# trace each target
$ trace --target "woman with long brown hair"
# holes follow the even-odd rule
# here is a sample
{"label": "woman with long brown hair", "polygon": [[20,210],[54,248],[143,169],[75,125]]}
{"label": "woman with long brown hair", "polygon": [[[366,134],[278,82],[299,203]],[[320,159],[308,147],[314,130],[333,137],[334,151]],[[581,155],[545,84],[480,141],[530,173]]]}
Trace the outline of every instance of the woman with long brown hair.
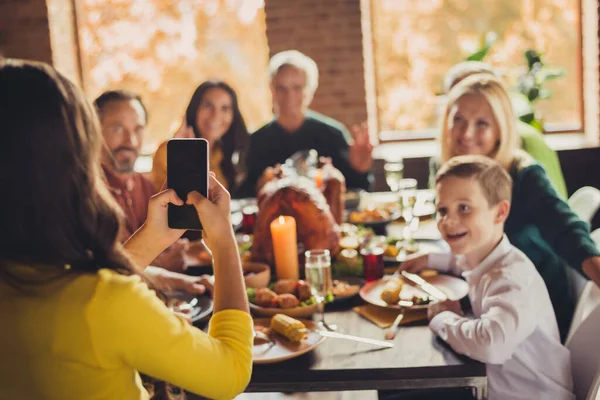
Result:
{"label": "woman with long brown hair", "polygon": [[[234,196],[238,185],[245,176],[245,156],[249,140],[249,136],[245,122],[240,111],[236,94],[232,87],[220,80],[208,80],[199,85],[194,92],[187,107],[183,124],[176,136],[203,138],[208,141],[210,150],[210,170],[215,172],[217,178]],[[166,141],[160,145],[155,154],[151,176],[156,187],[160,189],[166,178]]]}
{"label": "woman with long brown hair", "polygon": [[233,398],[246,387],[251,371],[252,330],[241,268],[229,219],[230,205],[228,192],[211,176],[210,201],[195,192],[188,194],[187,203],[195,206],[205,229],[206,239],[214,255],[215,284],[214,291],[214,311],[208,335],[173,314],[144,283],[143,268],[185,232],[168,228],[166,208],[169,203],[184,204],[172,190],[163,191],[151,199],[146,222],[123,247],[117,241],[121,216],[100,174],[100,153],[102,142],[97,116],[81,92],[63,76],[45,64],[10,60],[0,60],[0,185],[4,188],[0,218],[0,355],[0,398],[63,399],[67,398],[140,399],[149,397],[140,383],[139,372],[170,382],[192,392],[214,398]]}

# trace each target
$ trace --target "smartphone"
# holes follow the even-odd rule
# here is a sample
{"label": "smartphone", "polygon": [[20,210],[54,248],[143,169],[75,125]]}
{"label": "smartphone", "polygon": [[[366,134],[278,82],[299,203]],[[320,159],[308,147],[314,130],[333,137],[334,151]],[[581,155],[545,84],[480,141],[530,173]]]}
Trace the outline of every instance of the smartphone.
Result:
{"label": "smartphone", "polygon": [[[175,138],[169,140],[167,144],[167,187],[174,189],[178,196],[185,202],[190,191],[196,191],[208,198],[209,176],[209,152],[208,143],[205,139],[197,138]],[[168,204],[168,226],[173,229],[202,230],[201,223],[194,205],[187,205],[177,206],[173,204]]]}

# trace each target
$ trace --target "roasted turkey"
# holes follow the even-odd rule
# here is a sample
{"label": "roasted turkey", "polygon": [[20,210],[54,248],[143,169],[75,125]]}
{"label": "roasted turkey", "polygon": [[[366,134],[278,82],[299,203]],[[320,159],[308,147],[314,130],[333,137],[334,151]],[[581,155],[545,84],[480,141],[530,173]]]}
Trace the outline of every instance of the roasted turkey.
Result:
{"label": "roasted turkey", "polygon": [[[304,177],[284,178],[276,178],[266,183],[262,188],[258,196],[258,205],[259,209],[254,227],[254,238],[252,248],[252,259],[274,265],[273,247],[270,229],[270,223],[281,215],[287,215],[295,218],[297,229],[297,241],[303,243],[305,249],[329,249],[332,255],[338,254],[339,246],[339,228],[324,194],[317,188],[312,180]],[[331,196],[336,196],[339,190],[340,201],[344,202],[341,193],[345,185],[338,185],[324,181],[326,192]],[[343,215],[343,203],[339,203],[337,198],[332,200],[337,213],[342,206],[341,212]]]}
{"label": "roasted turkey", "polygon": [[346,191],[345,179],[342,173],[338,169],[334,168],[332,164],[329,163],[322,166],[323,181],[321,190],[330,208],[330,210],[337,224],[342,224],[343,222],[345,208],[344,203],[344,199]]}

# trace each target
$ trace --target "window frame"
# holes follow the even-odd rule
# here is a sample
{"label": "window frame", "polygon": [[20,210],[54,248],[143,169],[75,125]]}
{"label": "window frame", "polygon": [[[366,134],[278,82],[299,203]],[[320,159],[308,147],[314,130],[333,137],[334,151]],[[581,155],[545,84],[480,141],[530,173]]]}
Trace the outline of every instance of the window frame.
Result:
{"label": "window frame", "polygon": [[[419,141],[436,139],[439,135],[439,128],[431,128],[415,130],[379,130],[381,125],[378,101],[377,82],[377,65],[375,61],[375,51],[373,27],[375,23],[373,13],[373,2],[378,0],[362,0],[362,13],[367,15],[363,20],[363,25],[367,22],[367,29],[363,28],[365,62],[369,62],[368,68],[365,68],[365,75],[369,72],[370,76],[365,76],[367,90],[367,96],[372,96],[372,106],[368,109],[369,119],[369,126],[372,132],[377,132],[376,137],[378,143],[386,143]],[[590,0],[577,0],[576,4],[579,10],[577,44],[577,60],[578,84],[579,122],[578,126],[572,123],[554,123],[549,126],[561,126],[557,128],[545,129],[542,134],[546,135],[561,134],[580,134],[586,130],[586,105],[584,89],[585,83],[584,59],[586,55],[583,47],[584,35],[598,35],[597,27],[584,26],[584,2]],[[600,1],[594,0],[597,8]]]}

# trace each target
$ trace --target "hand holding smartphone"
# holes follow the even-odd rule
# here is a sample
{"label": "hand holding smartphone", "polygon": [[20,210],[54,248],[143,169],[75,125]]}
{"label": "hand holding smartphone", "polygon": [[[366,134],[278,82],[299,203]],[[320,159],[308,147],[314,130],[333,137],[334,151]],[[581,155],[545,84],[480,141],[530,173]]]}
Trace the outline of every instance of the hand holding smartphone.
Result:
{"label": "hand holding smartphone", "polygon": [[[174,189],[178,196],[185,202],[190,191],[196,191],[208,198],[209,149],[207,140],[200,138],[173,138],[167,144],[167,187]],[[185,205],[179,206],[168,204],[168,219],[169,227],[173,229],[203,230],[196,210],[193,205]]]}

